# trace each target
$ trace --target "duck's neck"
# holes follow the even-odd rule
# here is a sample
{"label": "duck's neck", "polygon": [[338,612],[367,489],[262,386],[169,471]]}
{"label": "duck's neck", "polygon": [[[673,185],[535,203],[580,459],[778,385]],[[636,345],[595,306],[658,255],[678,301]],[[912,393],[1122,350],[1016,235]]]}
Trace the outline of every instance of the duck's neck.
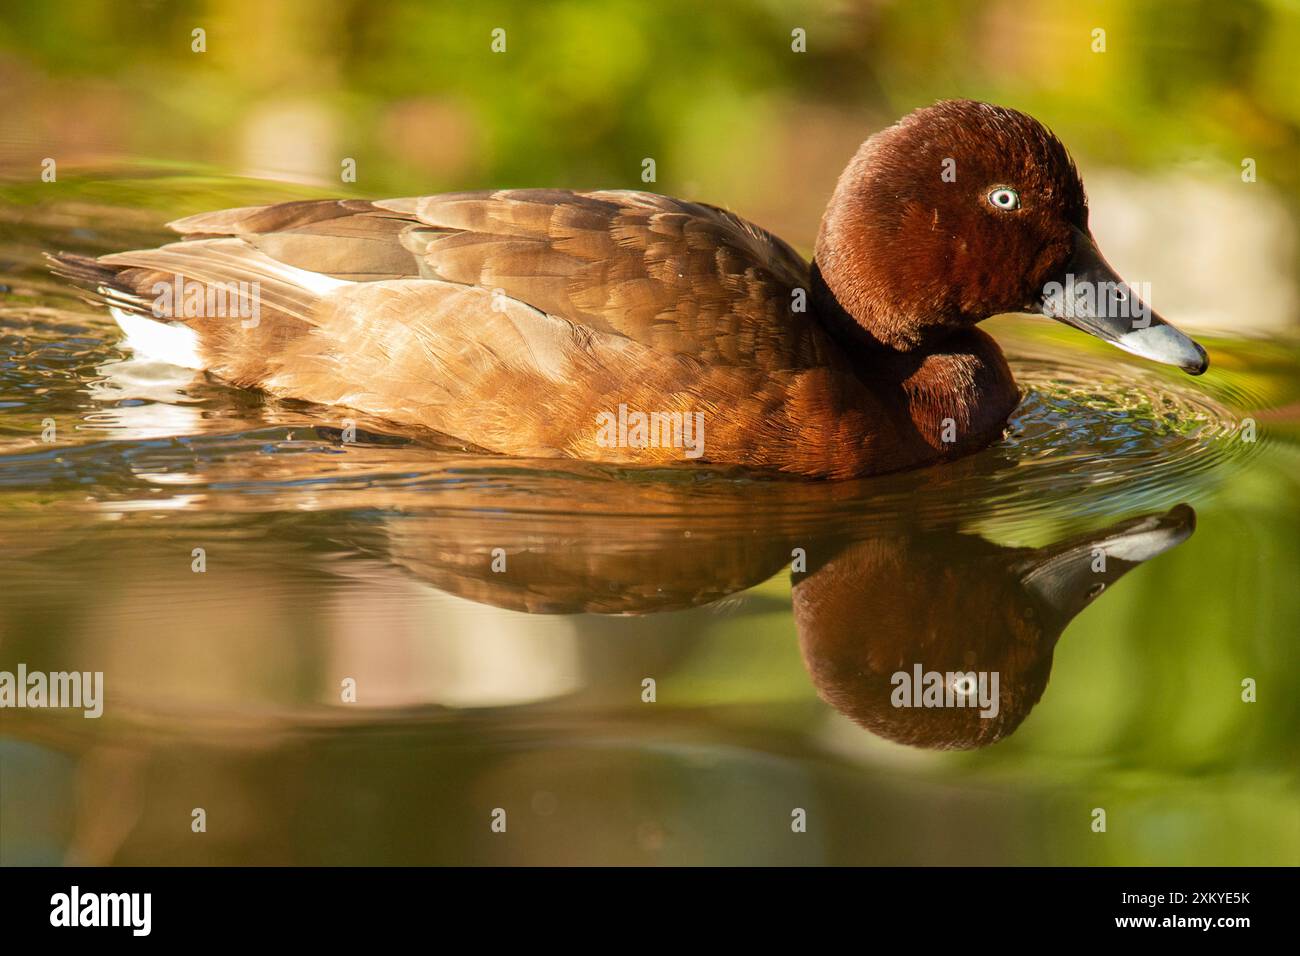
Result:
{"label": "duck's neck", "polygon": [[1019,391],[1002,351],[991,337],[974,327],[952,330],[936,327],[915,344],[901,348],[882,340],[866,325],[847,313],[827,286],[815,261],[811,277],[811,302],[813,314],[858,373],[858,378],[890,407],[939,458],[955,457],[983,447],[996,438],[1019,401]]}
{"label": "duck's neck", "polygon": [[847,354],[868,353],[886,359],[902,353],[885,338],[849,314],[828,284],[818,261],[814,258],[810,272],[810,300],[813,313],[819,323]]}

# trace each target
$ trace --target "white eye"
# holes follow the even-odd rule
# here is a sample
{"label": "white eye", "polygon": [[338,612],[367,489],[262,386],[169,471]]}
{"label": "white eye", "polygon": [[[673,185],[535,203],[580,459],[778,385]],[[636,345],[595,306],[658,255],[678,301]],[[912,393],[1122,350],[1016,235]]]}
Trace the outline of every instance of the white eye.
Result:
{"label": "white eye", "polygon": [[1018,193],[1013,189],[1006,187],[997,187],[988,194],[988,201],[998,209],[1007,210],[1013,210],[1020,208],[1020,201]]}

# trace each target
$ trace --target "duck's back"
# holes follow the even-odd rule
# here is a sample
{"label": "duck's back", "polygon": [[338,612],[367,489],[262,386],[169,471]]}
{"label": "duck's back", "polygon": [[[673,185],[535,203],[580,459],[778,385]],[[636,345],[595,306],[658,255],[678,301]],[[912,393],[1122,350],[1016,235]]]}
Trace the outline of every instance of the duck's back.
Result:
{"label": "duck's back", "polygon": [[187,237],[231,236],[280,263],[350,282],[423,279],[481,288],[599,332],[618,334],[664,352],[680,352],[711,363],[782,369],[824,362],[822,334],[802,310],[808,282],[808,264],[784,242],[751,223],[715,207],[639,191],[580,192],[534,189],[460,193],[377,201],[308,201],[199,214],[170,224]]}
{"label": "duck's back", "polygon": [[[594,420],[622,409],[669,416],[704,415],[704,460],[824,475],[860,474],[873,430],[881,433],[878,471],[900,466],[907,452],[819,325],[802,309],[809,268],[786,244],[762,229],[715,207],[634,191],[507,190],[378,201],[310,201],[218,211],[172,222],[185,241],[91,260],[62,256],[59,271],[93,284],[130,331],[159,317],[184,336],[198,364],[230,382],[301,400],[347,406],[399,422],[427,427],[497,452],[653,463],[681,461],[683,448],[608,441]],[[160,309],[156,290],[187,285],[256,289],[257,321],[187,307],[181,299]]]}

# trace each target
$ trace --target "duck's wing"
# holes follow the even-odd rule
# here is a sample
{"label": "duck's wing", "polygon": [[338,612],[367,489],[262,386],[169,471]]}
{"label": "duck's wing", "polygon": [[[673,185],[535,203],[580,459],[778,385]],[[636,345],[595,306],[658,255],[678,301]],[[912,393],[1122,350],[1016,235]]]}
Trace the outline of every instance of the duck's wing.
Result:
{"label": "duck's wing", "polygon": [[808,265],[787,244],[754,224],[715,207],[638,191],[503,190],[377,201],[304,202],[218,211],[177,221],[172,227],[191,237],[235,236],[285,265],[350,281],[422,278],[480,287],[599,332],[616,334],[663,352],[687,354],[709,363],[779,369],[825,365],[833,352],[825,335],[807,316]]}

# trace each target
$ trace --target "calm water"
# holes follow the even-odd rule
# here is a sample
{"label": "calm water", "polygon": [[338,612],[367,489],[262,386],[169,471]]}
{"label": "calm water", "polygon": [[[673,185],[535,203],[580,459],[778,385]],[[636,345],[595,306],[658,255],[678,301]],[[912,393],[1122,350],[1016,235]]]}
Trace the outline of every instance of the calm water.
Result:
{"label": "calm water", "polygon": [[[113,321],[43,272],[41,251],[100,252],[158,243],[169,207],[252,203],[248,185],[167,177],[122,179],[105,202],[32,203],[25,193],[0,210],[0,669],[103,671],[107,693],[102,719],[56,710],[0,710],[0,863],[1296,863],[1300,858],[1296,730],[1300,723],[1300,503],[1300,350],[1295,343],[1203,335],[1215,365],[1203,380],[1142,363],[1044,320],[1002,318],[987,324],[1009,353],[1026,396],[1004,441],[954,466],[848,483],[797,483],[709,469],[642,470],[479,457],[403,437],[381,422],[362,421],[357,443],[343,443],[341,411],[273,401],[120,351]],[[885,674],[913,667],[1000,673],[1000,714],[891,706]],[[1107,810],[1107,832],[1092,832],[1093,808]],[[191,832],[193,809],[206,811],[207,832]],[[806,833],[791,832],[794,810],[806,812]],[[506,833],[490,829],[495,809],[505,810]],[[1242,702],[1247,677],[1258,701]]]}

